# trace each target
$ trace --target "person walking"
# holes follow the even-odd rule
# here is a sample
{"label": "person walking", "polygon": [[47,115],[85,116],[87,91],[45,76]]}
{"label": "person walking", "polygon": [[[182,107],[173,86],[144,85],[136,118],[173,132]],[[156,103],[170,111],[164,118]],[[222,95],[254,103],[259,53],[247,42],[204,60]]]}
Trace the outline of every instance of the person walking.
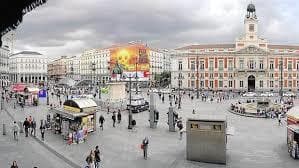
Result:
{"label": "person walking", "polygon": [[112,117],[113,123],[113,127],[115,127],[116,117],[116,113],[115,115],[116,112],[114,110]]}
{"label": "person walking", "polygon": [[103,124],[105,120],[102,114],[99,118],[100,127],[103,131]]}
{"label": "person walking", "polygon": [[17,162],[14,160],[12,166],[11,164],[11,168],[18,168]]}
{"label": "person walking", "polygon": [[88,167],[89,168],[95,168],[94,163],[94,159],[95,161],[94,156],[94,152],[91,150],[90,154],[87,156],[86,160]]}
{"label": "person walking", "polygon": [[24,123],[23,121],[23,126],[25,129],[25,137],[28,137],[28,132],[30,125],[29,121],[28,121],[26,117]]}
{"label": "person walking", "polygon": [[33,119],[31,123],[31,136],[32,134],[35,138],[36,134],[36,122],[34,118]]}
{"label": "person walking", "polygon": [[45,126],[42,122],[40,128],[42,141],[44,141],[45,127]]}
{"label": "person walking", "polygon": [[282,125],[281,120],[282,117],[280,112],[278,115],[278,122],[279,126]]}
{"label": "person walking", "polygon": [[147,154],[148,150],[149,141],[147,137],[145,137],[142,142],[143,155],[145,160],[147,160],[148,152]]}
{"label": "person walking", "polygon": [[19,127],[18,125],[15,120],[14,122],[12,130],[13,129],[14,140],[18,140],[18,137]]}
{"label": "person walking", "polygon": [[100,151],[98,146],[97,145],[94,152],[95,158],[95,168],[99,168],[100,166],[101,159],[100,158]]}
{"label": "person walking", "polygon": [[118,123],[122,122],[121,121],[121,113],[119,109],[117,116]]}
{"label": "person walking", "polygon": [[179,129],[179,136],[180,134],[179,139],[182,140],[183,132],[183,124],[181,120],[182,119],[178,120],[177,125],[177,126]]}

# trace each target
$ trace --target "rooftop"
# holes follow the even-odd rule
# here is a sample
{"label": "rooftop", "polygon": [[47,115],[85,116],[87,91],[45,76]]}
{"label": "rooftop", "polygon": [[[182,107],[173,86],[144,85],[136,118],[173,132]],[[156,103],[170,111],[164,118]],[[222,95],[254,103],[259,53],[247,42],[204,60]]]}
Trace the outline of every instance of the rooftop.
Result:
{"label": "rooftop", "polygon": [[21,55],[21,54],[24,55],[43,55],[41,53],[33,51],[22,51],[20,52],[12,55],[10,56]]}

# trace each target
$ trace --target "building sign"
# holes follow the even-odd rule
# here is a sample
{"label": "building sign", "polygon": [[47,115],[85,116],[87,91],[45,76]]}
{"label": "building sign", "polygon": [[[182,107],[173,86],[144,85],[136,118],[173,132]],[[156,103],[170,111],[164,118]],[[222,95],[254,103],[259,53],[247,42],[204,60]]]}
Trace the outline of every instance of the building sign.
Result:
{"label": "building sign", "polygon": [[123,69],[123,73],[126,74],[130,74],[130,76],[136,76],[136,71],[139,78],[148,78],[149,76],[150,63],[149,60],[149,49],[142,45],[131,45],[133,46],[129,46],[112,49],[110,50],[111,54],[110,65],[110,71],[112,71],[117,63],[120,64]]}

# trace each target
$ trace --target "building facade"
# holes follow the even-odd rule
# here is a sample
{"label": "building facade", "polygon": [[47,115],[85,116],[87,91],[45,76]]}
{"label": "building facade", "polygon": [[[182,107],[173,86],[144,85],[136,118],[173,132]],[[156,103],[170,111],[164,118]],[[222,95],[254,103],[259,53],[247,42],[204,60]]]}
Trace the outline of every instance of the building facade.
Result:
{"label": "building facade", "polygon": [[82,54],[80,58],[80,71],[81,79],[84,80],[90,80],[94,83],[100,84],[104,84],[108,82],[110,79],[109,65],[110,55],[110,50],[108,49],[91,49],[89,50],[85,50]]}
{"label": "building facade", "polygon": [[244,34],[240,37],[236,39],[234,43],[230,44],[217,44],[191,45],[179,48],[171,53],[171,61],[172,68],[171,83],[172,87],[179,88],[177,87],[192,89],[216,90],[259,91],[278,91],[281,89],[285,91],[296,91],[299,86],[299,46],[293,45],[279,45],[271,44],[265,39],[258,37],[258,21],[254,4],[250,4],[247,8],[247,13],[244,20]]}
{"label": "building facade", "polygon": [[59,58],[54,60],[49,63],[48,62],[47,68],[48,66],[48,71],[47,71],[49,79],[52,81],[58,82],[61,79],[65,78],[67,74],[67,56],[62,56]]}
{"label": "building facade", "polygon": [[81,80],[80,69],[80,57],[76,56],[73,56],[66,58],[66,77],[70,78],[76,81],[80,81]]}
{"label": "building facade", "polygon": [[27,51],[23,51],[18,53],[14,54],[9,57],[9,66],[10,78],[11,82],[16,83],[28,83],[37,84],[47,82],[47,68],[48,58],[45,56],[37,52]]}
{"label": "building facade", "polygon": [[10,50],[9,49],[6,45],[2,45],[0,48],[0,87],[4,87],[9,85],[10,82],[9,77],[9,71],[8,62]]}

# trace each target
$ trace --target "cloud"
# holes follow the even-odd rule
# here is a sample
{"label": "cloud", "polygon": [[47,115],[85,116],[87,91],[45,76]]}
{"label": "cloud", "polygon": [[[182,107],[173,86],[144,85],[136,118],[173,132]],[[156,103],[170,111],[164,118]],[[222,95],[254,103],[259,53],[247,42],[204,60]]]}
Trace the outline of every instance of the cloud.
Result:
{"label": "cloud", "polygon": [[[23,23],[19,27],[16,33],[16,50],[29,49],[42,52],[50,57],[57,57],[63,55],[73,55],[82,53],[85,49],[106,47],[113,44],[139,40],[146,42],[151,46],[158,48],[175,48],[186,44],[201,43],[234,43],[235,38],[243,34],[243,20],[246,13],[246,8],[249,0],[181,0],[123,0],[119,1],[103,0],[63,0],[49,0],[46,4],[25,15]],[[255,4],[259,21],[259,34],[271,43],[283,43],[294,44],[298,43],[299,35],[299,27],[297,21],[298,16],[297,11],[299,4],[296,0],[288,0],[284,1],[274,0],[269,1],[263,0],[255,0]]]}

